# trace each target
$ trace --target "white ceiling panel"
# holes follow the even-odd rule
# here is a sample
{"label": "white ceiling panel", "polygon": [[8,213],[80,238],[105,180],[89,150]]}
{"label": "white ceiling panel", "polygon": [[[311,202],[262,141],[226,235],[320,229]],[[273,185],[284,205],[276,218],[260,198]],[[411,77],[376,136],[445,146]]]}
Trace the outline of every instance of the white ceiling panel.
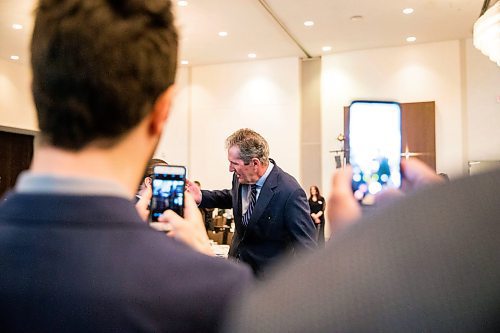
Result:
{"label": "white ceiling panel", "polygon": [[[255,53],[259,59],[296,56],[305,57],[299,46],[312,56],[319,56],[326,53],[404,45],[407,45],[406,37],[414,35],[417,39],[415,43],[424,43],[468,38],[472,36],[472,27],[480,12],[483,0],[188,0],[188,5],[180,8],[174,0],[177,22],[181,37],[179,59],[188,60],[191,66],[243,61],[249,61],[248,54]],[[28,63],[28,48],[32,25],[33,0],[0,0],[0,58],[9,61],[10,55],[17,54],[22,58],[17,62]],[[406,7],[412,7],[415,11],[410,15],[404,15],[401,10]],[[12,23],[20,23],[24,25],[24,30],[12,30]],[[314,20],[315,26],[307,28],[303,25],[304,20]],[[296,43],[278,23],[278,19],[298,42]],[[332,51],[323,53],[321,46],[331,45]],[[218,36],[218,31],[226,31],[229,35],[223,38]],[[354,21],[350,18],[357,15],[362,16],[362,20]],[[271,15],[262,3],[266,3],[275,17]]]}

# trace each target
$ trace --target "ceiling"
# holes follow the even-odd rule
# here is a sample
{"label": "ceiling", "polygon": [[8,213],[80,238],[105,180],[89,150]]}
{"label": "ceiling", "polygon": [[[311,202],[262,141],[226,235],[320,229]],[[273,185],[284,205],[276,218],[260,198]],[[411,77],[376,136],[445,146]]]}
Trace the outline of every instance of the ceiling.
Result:
{"label": "ceiling", "polygon": [[[406,37],[416,36],[415,44],[468,38],[472,37],[472,27],[481,10],[484,0],[187,0],[187,6],[181,6],[174,0],[174,5],[181,38],[180,59],[189,61],[189,66],[245,61],[249,61],[248,54],[255,53],[256,60],[261,59],[296,56],[301,57],[315,57],[330,53],[385,47],[407,45]],[[29,63],[28,43],[33,24],[32,14],[35,0],[0,0],[0,59],[22,63]],[[411,15],[402,14],[402,10],[409,7],[415,10]],[[23,24],[23,29],[15,30],[11,27],[15,23]],[[303,26],[306,20],[315,21],[312,27]],[[228,33],[226,37],[217,36],[222,30]],[[322,46],[331,46],[331,51],[323,51]],[[18,55],[20,60],[10,60],[11,55]],[[350,19],[361,15],[361,19]]]}

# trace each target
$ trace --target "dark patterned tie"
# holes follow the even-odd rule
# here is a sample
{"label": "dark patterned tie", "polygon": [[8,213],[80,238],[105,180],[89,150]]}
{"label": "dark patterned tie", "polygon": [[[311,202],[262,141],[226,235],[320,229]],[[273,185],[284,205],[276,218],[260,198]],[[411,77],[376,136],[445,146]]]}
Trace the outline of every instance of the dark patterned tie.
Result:
{"label": "dark patterned tie", "polygon": [[247,226],[251,216],[254,207],[256,202],[257,192],[257,185],[252,183],[251,188],[249,203],[247,211],[245,213],[242,218],[242,222],[244,226]]}

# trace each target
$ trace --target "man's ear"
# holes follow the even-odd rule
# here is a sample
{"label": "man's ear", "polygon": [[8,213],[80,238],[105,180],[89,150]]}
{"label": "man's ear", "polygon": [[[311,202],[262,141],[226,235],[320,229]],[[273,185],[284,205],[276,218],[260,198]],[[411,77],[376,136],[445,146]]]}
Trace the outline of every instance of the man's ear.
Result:
{"label": "man's ear", "polygon": [[170,113],[171,106],[172,102],[175,92],[175,86],[171,85],[158,97],[153,106],[153,110],[151,116],[151,121],[149,126],[151,134],[161,134]]}

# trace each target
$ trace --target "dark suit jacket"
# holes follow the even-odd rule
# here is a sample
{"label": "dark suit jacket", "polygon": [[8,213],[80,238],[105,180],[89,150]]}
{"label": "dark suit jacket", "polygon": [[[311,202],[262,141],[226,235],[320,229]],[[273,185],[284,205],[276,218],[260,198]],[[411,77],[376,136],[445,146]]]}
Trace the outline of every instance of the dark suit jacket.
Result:
{"label": "dark suit jacket", "polygon": [[379,211],[375,210],[349,229],[333,236],[327,247],[298,262],[284,264],[265,285],[258,286],[236,301],[243,304],[230,306],[234,311],[226,332],[484,332],[500,332],[500,169],[496,172],[463,179],[416,193]]}
{"label": "dark suit jacket", "polygon": [[183,244],[148,227],[139,217],[132,203],[124,199],[114,197],[10,194],[0,206],[0,331],[37,332],[212,332],[217,330],[229,298],[236,297],[253,276],[248,268],[223,259],[209,257],[195,252]]}
{"label": "dark suit jacket", "polygon": [[229,254],[250,265],[255,273],[259,274],[263,267],[274,261],[279,255],[302,249],[312,249],[316,247],[315,234],[315,227],[311,219],[309,207],[306,195],[304,191],[293,177],[285,172],[275,165],[262,187],[247,227],[242,226],[241,187],[236,177],[233,176],[232,190],[212,191],[202,190],[202,201],[199,207],[220,208],[233,208],[236,230]]}

